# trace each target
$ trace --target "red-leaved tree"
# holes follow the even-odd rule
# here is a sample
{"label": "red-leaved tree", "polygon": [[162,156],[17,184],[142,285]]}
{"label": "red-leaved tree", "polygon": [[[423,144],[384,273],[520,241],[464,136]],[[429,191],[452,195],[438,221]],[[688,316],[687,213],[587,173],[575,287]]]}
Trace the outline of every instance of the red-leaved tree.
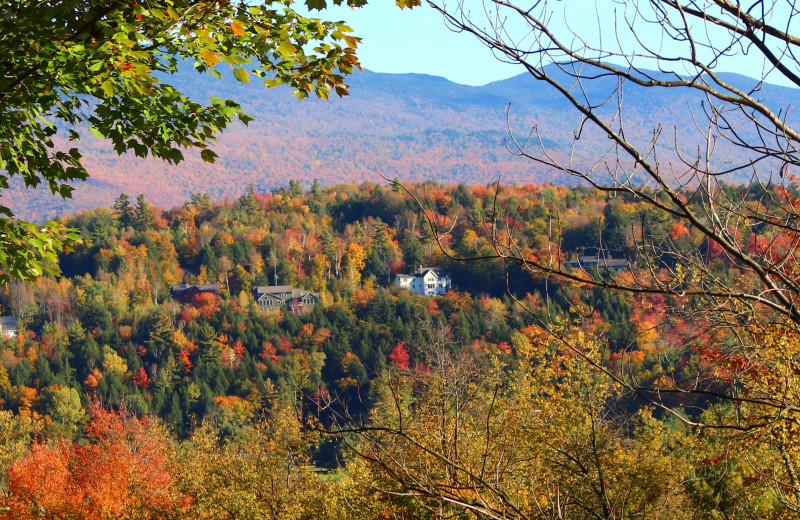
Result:
{"label": "red-leaved tree", "polygon": [[170,470],[167,437],[164,431],[148,419],[139,419],[131,415],[106,410],[96,404],[92,409],[92,419],[87,428],[88,444],[83,445],[62,439],[52,442],[36,441],[27,455],[14,463],[9,470],[8,498],[5,505],[10,509],[9,520],[48,519],[80,519],[93,520],[162,518],[178,511],[189,500],[178,491],[176,480]]}

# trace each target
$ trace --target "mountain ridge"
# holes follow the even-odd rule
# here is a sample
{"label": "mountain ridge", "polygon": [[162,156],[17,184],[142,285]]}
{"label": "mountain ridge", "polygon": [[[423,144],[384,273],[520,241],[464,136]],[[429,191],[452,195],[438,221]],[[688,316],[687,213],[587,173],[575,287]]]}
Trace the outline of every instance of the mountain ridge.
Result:
{"label": "mountain ridge", "polygon": [[[286,184],[293,178],[308,186],[314,178],[328,184],[346,182],[384,182],[384,177],[416,182],[430,178],[445,183],[487,184],[502,178],[503,183],[572,184],[576,179],[556,170],[546,168],[508,152],[514,136],[527,136],[534,127],[558,160],[574,160],[577,167],[589,167],[592,154],[609,146],[607,136],[588,130],[573,150],[573,138],[579,119],[562,98],[527,74],[476,86],[462,85],[438,76],[414,73],[394,74],[365,71],[350,76],[351,96],[326,101],[313,99],[298,101],[289,88],[264,89],[263,85],[238,83],[226,72],[220,80],[186,69],[163,80],[196,100],[205,101],[211,96],[229,97],[242,104],[245,111],[257,118],[246,128],[240,124],[232,125],[212,148],[221,156],[215,164],[203,163],[197,153],[186,153],[187,159],[178,166],[130,156],[117,156],[108,144],[89,137],[80,144],[91,179],[76,186],[73,200],[54,199],[48,190],[27,190],[16,182],[5,195],[5,203],[24,219],[41,220],[99,206],[109,206],[120,192],[143,193],[152,203],[170,207],[186,201],[192,193],[208,193],[216,198],[237,197],[252,183],[261,192]],[[692,124],[688,110],[675,110],[682,96],[690,107],[700,99],[669,89],[651,90],[634,86],[626,88],[625,113],[631,139],[642,144],[657,126],[677,131]],[[769,104],[784,107],[800,103],[800,90],[764,84],[759,94],[769,99]],[[585,94],[601,100],[612,84],[605,80],[590,83]],[[754,81],[741,75],[725,73],[719,76],[736,85],[755,85]]]}

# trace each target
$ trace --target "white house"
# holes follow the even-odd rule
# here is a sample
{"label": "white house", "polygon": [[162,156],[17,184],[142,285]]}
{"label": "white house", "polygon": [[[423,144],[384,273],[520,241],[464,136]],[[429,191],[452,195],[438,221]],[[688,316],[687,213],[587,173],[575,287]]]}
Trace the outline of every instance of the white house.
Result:
{"label": "white house", "polygon": [[452,288],[452,281],[450,275],[443,272],[442,268],[434,267],[424,267],[420,266],[415,274],[397,274],[395,281],[395,285],[401,288],[411,290],[421,295],[443,295]]}

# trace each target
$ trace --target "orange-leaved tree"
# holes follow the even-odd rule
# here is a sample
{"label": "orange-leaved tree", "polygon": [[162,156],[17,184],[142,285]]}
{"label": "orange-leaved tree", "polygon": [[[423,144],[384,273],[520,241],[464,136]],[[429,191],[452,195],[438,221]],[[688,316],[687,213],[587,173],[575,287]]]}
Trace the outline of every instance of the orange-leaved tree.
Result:
{"label": "orange-leaved tree", "polygon": [[97,520],[131,518],[141,519],[160,518],[179,511],[190,500],[178,491],[177,484],[169,466],[169,456],[166,431],[157,423],[147,419],[140,419],[125,413],[106,410],[95,404],[92,409],[92,418],[87,429],[87,444],[76,443],[63,439],[47,442],[41,439],[36,441],[28,454],[11,464],[8,473],[8,496],[5,506],[9,508],[8,518],[15,520],[40,518]]}

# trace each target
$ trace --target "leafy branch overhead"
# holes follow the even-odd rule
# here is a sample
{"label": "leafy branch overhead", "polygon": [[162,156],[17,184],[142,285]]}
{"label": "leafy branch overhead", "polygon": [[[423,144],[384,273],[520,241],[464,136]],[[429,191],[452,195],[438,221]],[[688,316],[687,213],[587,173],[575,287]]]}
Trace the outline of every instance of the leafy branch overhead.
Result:
{"label": "leafy branch overhead", "polygon": [[[235,101],[213,98],[205,105],[195,102],[168,84],[168,78],[187,60],[199,72],[219,76],[230,73],[240,82],[260,81],[268,86],[288,85],[294,88],[298,98],[348,95],[344,78],[359,66],[355,52],[359,41],[344,22],[332,22],[304,16],[295,11],[291,0],[257,2],[233,2],[214,0],[159,0],[148,2],[113,0],[71,0],[59,2],[0,3],[0,138],[0,188],[7,188],[12,177],[19,176],[26,187],[47,186],[53,194],[69,198],[73,189],[69,182],[88,178],[77,144],[86,128],[94,135],[111,141],[116,152],[157,157],[173,165],[183,160],[185,149],[199,149],[202,160],[212,163],[217,156],[208,146],[234,118],[248,124],[251,119]],[[12,275],[31,279],[46,269],[56,269],[50,253],[78,239],[55,222],[38,227],[36,233],[44,233],[52,243],[44,250],[35,245],[38,238],[29,225],[17,220],[9,209],[0,205],[0,243],[0,282]],[[322,8],[326,2],[313,1],[307,7]],[[352,0],[347,4],[355,7],[364,3]]]}

